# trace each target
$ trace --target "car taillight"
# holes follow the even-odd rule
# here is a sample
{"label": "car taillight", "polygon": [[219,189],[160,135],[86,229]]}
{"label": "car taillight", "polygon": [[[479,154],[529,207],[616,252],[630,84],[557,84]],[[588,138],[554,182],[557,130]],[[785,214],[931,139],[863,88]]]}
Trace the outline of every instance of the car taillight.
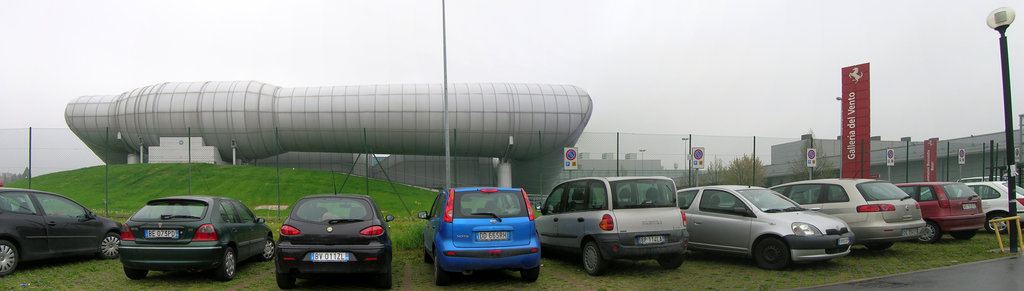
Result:
{"label": "car taillight", "polygon": [[121,229],[121,238],[119,238],[123,241],[132,241],[136,240],[134,236],[127,224],[122,224]]}
{"label": "car taillight", "polygon": [[453,208],[454,194],[454,190],[450,190],[445,207],[445,210],[443,216],[443,221],[447,223],[452,223],[453,221]]}
{"label": "car taillight", "polygon": [[688,224],[688,220],[686,214],[682,211],[680,211],[681,217],[682,215],[683,226],[686,226]]}
{"label": "car taillight", "polygon": [[948,200],[943,199],[939,199],[938,202],[939,207],[942,208],[950,208],[950,204]]}
{"label": "car taillight", "polygon": [[378,236],[384,233],[384,229],[380,226],[375,225],[362,229],[359,233],[364,236]]}
{"label": "car taillight", "polygon": [[1016,199],[1016,201],[1022,205],[1024,205],[1024,198],[1020,198]]}
{"label": "car taillight", "polygon": [[856,208],[858,212],[876,212],[891,211],[895,211],[895,206],[891,204],[868,204],[866,205],[861,205]]}
{"label": "car taillight", "polygon": [[529,220],[533,221],[535,217],[533,208],[532,208],[528,197],[524,190],[521,190],[524,200],[526,206],[528,210]]}
{"label": "car taillight", "polygon": [[915,202],[915,208],[917,209],[921,209],[920,204],[920,203]]}
{"label": "car taillight", "polygon": [[194,236],[193,237],[192,241],[217,241],[218,239],[216,231],[212,224],[204,224],[198,228]]}
{"label": "car taillight", "polygon": [[298,235],[302,232],[301,231],[289,225],[283,225],[280,230],[281,235]]}
{"label": "car taillight", "polygon": [[498,191],[498,189],[489,188],[487,189],[481,189],[478,191],[485,193],[493,193]]}
{"label": "car taillight", "polygon": [[607,231],[610,231],[614,229],[614,222],[612,218],[609,214],[604,214],[600,223],[599,224],[600,229]]}

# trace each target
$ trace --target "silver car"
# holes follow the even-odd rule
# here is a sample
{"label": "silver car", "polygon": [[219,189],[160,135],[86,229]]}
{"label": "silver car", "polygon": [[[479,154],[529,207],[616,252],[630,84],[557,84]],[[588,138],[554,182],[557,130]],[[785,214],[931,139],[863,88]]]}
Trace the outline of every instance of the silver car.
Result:
{"label": "silver car", "polygon": [[871,250],[884,250],[892,246],[895,242],[914,240],[920,236],[926,223],[922,218],[920,205],[907,194],[889,182],[871,179],[819,179],[795,182],[776,186],[771,188],[807,208],[818,208],[823,213],[835,216],[845,221],[856,235],[855,245],[864,245]]}
{"label": "silver car", "polygon": [[582,253],[582,263],[588,274],[597,276],[605,272],[613,259],[656,259],[661,267],[668,269],[678,268],[683,262],[686,249],[687,234],[684,222],[685,215],[676,207],[675,185],[672,179],[664,177],[618,177],[604,178],[597,177],[570,180],[557,185],[548,196],[541,208],[542,216],[535,219],[543,251]]}
{"label": "silver car", "polygon": [[687,228],[690,234],[690,249],[724,252],[752,256],[759,267],[766,269],[782,269],[794,262],[823,261],[850,254],[849,246],[855,237],[845,222],[836,217],[807,209],[774,191],[760,187],[742,186],[711,186],[684,189],[677,192],[680,209],[684,210],[688,219]]}

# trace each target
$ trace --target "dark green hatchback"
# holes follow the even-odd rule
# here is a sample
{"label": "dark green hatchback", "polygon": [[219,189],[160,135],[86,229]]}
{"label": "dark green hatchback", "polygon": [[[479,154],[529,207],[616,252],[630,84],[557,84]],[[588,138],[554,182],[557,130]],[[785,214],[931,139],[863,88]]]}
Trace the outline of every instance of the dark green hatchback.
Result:
{"label": "dark green hatchback", "polygon": [[143,279],[150,270],[169,271],[199,271],[213,269],[217,280],[225,281],[233,279],[237,262],[253,258],[263,261],[273,259],[275,247],[271,231],[263,218],[256,218],[250,209],[237,200],[223,197],[199,196],[177,196],[151,200],[123,224],[121,232],[121,260],[126,276],[131,279]]}

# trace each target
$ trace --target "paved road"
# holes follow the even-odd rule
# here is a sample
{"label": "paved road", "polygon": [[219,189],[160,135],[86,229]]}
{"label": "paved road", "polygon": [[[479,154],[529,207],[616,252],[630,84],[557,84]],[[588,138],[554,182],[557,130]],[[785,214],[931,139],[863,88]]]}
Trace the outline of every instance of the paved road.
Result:
{"label": "paved road", "polygon": [[1002,258],[910,273],[822,286],[798,289],[797,290],[952,290],[1024,290],[1024,255],[1008,258]]}

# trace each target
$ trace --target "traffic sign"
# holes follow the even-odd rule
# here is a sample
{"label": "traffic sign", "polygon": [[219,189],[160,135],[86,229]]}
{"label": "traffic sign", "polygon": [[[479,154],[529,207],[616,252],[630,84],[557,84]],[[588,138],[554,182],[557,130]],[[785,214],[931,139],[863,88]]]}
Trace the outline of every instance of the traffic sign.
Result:
{"label": "traffic sign", "polygon": [[691,153],[692,161],[692,167],[699,169],[704,169],[705,167],[704,159],[705,155],[704,147],[694,147]]}
{"label": "traffic sign", "polygon": [[812,167],[810,168],[816,167],[816,150],[812,148],[808,148],[810,149],[807,149],[807,167]]}
{"label": "traffic sign", "polygon": [[962,165],[966,164],[966,156],[965,149],[959,149],[958,152],[958,164]]}
{"label": "traffic sign", "polygon": [[886,162],[887,166],[893,166],[895,165],[895,161],[894,150],[892,149],[887,149],[886,152],[887,161]]}
{"label": "traffic sign", "polygon": [[564,157],[563,166],[563,170],[578,170],[577,158],[578,154],[577,152],[577,148],[573,147],[565,147],[564,152],[563,159]]}

